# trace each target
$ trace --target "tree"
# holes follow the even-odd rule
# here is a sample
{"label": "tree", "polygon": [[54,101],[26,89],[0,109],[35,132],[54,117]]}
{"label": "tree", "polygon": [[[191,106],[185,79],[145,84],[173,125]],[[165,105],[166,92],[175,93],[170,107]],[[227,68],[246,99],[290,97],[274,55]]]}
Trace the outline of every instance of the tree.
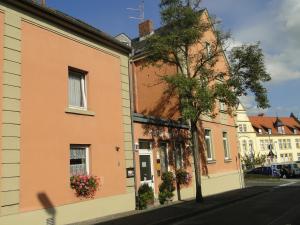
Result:
{"label": "tree", "polygon": [[[202,115],[215,116],[215,112],[216,102],[219,101],[227,105],[229,111],[234,110],[239,101],[238,97],[252,92],[255,96],[258,106],[262,108],[268,107],[267,90],[263,87],[263,82],[270,80],[270,76],[266,71],[264,63],[262,51],[258,43],[253,45],[245,45],[232,49],[229,55],[230,70],[220,72],[216,70],[216,65],[221,58],[225,56],[223,47],[230,36],[230,35],[213,28],[218,22],[212,18],[204,17],[207,15],[205,10],[200,10],[200,0],[161,0],[160,8],[161,19],[163,27],[154,34],[148,37],[145,42],[145,50],[147,54],[146,61],[148,65],[152,65],[159,66],[165,64],[177,67],[177,73],[164,75],[160,78],[169,86],[167,91],[175,91],[179,100],[181,116],[190,124],[191,139],[195,170],[196,188],[196,202],[203,202],[201,186],[200,158],[199,145],[205,143],[199,143],[199,134],[198,125]],[[209,30],[214,32],[214,37],[208,44],[203,38]]]}

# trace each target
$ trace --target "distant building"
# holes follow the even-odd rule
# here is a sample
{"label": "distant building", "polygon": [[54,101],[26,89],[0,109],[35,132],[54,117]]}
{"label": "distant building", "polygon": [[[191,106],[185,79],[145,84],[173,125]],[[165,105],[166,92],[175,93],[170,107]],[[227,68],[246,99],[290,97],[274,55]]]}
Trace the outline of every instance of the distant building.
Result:
{"label": "distant building", "polygon": [[276,117],[266,116],[263,114],[256,116],[247,116],[246,112],[242,105],[240,105],[237,112],[237,126],[240,145],[240,151],[242,155],[255,153],[259,153],[267,156],[269,162],[284,162],[300,160],[300,122],[292,113],[290,117]]}

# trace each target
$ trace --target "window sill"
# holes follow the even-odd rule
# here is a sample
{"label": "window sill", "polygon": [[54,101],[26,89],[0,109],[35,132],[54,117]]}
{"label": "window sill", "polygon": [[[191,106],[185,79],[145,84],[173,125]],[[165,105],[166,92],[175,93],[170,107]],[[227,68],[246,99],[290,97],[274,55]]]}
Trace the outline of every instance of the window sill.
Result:
{"label": "window sill", "polygon": [[232,162],[232,159],[230,158],[228,159],[224,159],[224,163],[228,163]]}
{"label": "window sill", "polygon": [[67,113],[81,115],[90,116],[94,116],[96,115],[95,112],[90,111],[86,110],[76,109],[72,108],[67,108],[65,111],[65,113]]}
{"label": "window sill", "polygon": [[216,162],[216,160],[207,160],[207,164],[215,164]]}

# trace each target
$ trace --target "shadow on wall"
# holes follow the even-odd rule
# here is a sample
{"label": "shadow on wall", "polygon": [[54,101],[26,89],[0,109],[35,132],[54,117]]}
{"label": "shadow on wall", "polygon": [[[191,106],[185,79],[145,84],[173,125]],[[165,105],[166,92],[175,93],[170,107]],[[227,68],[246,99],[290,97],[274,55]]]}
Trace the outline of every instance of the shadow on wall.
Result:
{"label": "shadow on wall", "polygon": [[51,201],[45,193],[38,193],[37,195],[38,199],[43,206],[44,210],[46,211],[49,216],[46,221],[46,225],[55,225],[56,223],[55,219],[56,214],[56,210],[55,210],[54,206]]}

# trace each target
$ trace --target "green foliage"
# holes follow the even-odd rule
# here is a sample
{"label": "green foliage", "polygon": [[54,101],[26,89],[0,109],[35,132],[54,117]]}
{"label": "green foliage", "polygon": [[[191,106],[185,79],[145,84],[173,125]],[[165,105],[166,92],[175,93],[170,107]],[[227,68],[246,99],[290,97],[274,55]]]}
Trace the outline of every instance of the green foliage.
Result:
{"label": "green foliage", "polygon": [[[224,49],[225,44],[230,37],[230,34],[211,28],[218,23],[213,18],[208,18],[203,14],[205,10],[199,10],[199,5],[200,1],[168,0],[161,0],[160,8],[163,27],[146,39],[145,51],[148,52],[147,63],[158,66],[164,64],[174,65],[178,68],[178,73],[162,76],[162,80],[166,82],[169,86],[167,91],[171,90],[175,92],[180,100],[180,107],[183,118],[195,124],[198,120],[200,115],[206,115],[213,116],[216,100],[225,103],[229,109],[233,109],[239,102],[239,97],[248,94],[253,93],[257,102],[258,107],[265,108],[269,106],[267,95],[267,91],[263,84],[271,79],[265,68],[264,61],[264,56],[258,43],[253,45],[243,45],[240,47],[233,48],[229,55],[229,62],[231,68],[227,71],[220,72],[215,69],[216,64],[224,55]],[[210,41],[210,54],[207,53],[207,43],[203,35],[210,29],[215,35],[215,39]]]}
{"label": "green foliage", "polygon": [[266,71],[264,60],[264,56],[262,50],[259,45],[259,43],[252,45],[241,45],[243,46],[233,48],[230,53],[229,58],[231,66],[231,75],[229,83],[234,89],[237,96],[246,95],[250,92],[254,93],[256,102],[258,103],[258,107],[263,108],[269,107],[269,102],[267,96],[267,89],[263,86],[263,82],[271,81],[270,75]]}
{"label": "green foliage", "polygon": [[139,209],[146,209],[149,204],[153,204],[154,202],[154,193],[152,187],[145,183],[139,187],[138,193]]}
{"label": "green foliage", "polygon": [[243,156],[242,156],[241,160],[243,164],[246,169],[251,169],[256,167],[254,166],[263,166],[265,164],[266,160],[266,155],[263,155],[254,153],[252,154],[246,154]]}
{"label": "green foliage", "polygon": [[171,172],[167,172],[162,174],[162,182],[159,186],[159,200],[160,204],[164,204],[166,201],[170,201],[173,197],[174,195],[173,193],[175,189],[175,181],[174,174]]}

